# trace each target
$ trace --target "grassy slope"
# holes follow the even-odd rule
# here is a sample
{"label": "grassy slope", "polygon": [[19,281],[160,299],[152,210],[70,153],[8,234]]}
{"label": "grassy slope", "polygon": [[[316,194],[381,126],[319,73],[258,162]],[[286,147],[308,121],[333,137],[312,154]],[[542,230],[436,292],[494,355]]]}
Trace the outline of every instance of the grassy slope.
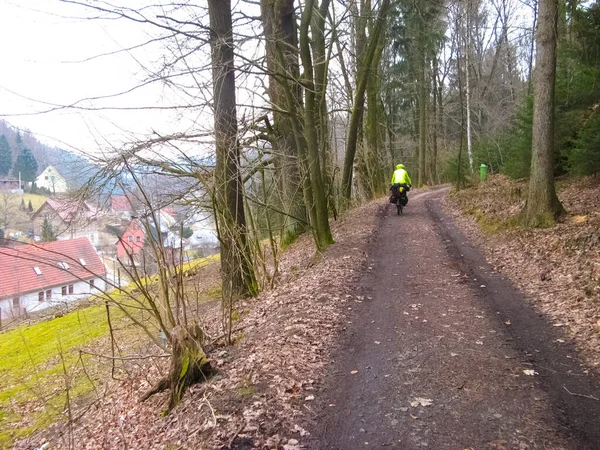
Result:
{"label": "grassy slope", "polygon": [[78,364],[78,348],[107,333],[108,327],[104,306],[93,306],[70,313],[60,318],[43,322],[30,326],[18,328],[0,335],[0,412],[0,446],[4,447],[9,446],[14,439],[27,435],[33,431],[48,424],[64,409],[66,396],[63,363],[69,376],[71,396],[87,392],[93,387],[83,374],[74,374],[73,370]]}
{"label": "grassy slope", "polygon": [[[48,198],[44,196],[35,194],[26,193],[21,195],[26,207],[28,206],[28,202],[31,201],[32,205],[33,211],[36,211]],[[20,203],[19,198],[19,194],[10,194],[9,200],[14,207],[19,207]]]}
{"label": "grassy slope", "polygon": [[[16,439],[27,436],[37,430],[45,427],[57,420],[64,413],[66,402],[66,383],[68,382],[71,399],[91,392],[94,386],[88,375],[93,379],[97,378],[108,372],[108,366],[101,367],[85,355],[80,355],[79,350],[86,346],[96,346],[98,342],[108,334],[108,325],[105,306],[102,304],[79,309],[62,317],[14,329],[0,334],[0,410],[0,448],[8,448]],[[184,270],[203,267],[212,261],[218,260],[218,254],[184,264]],[[110,311],[115,325],[121,328],[130,324],[114,306]],[[153,283],[156,279],[146,279],[144,283]],[[127,294],[123,294],[123,303],[127,303]],[[133,329],[133,333],[140,335],[139,329]],[[112,296],[114,301],[119,301],[118,297]],[[210,291],[207,295],[216,295]],[[129,289],[136,289],[131,284]]]}

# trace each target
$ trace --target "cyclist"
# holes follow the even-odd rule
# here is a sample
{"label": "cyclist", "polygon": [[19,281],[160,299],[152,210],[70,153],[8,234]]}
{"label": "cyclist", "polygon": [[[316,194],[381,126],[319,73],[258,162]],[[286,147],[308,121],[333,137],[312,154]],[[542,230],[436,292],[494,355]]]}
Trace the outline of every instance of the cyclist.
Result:
{"label": "cyclist", "polygon": [[[398,164],[395,171],[394,171],[391,179],[391,183],[392,197],[390,198],[390,202],[395,203],[393,200],[398,194],[398,188],[402,186],[404,189],[404,193],[409,191],[412,183],[411,179],[403,164]],[[406,205],[408,200],[406,193],[403,197],[403,204]]]}

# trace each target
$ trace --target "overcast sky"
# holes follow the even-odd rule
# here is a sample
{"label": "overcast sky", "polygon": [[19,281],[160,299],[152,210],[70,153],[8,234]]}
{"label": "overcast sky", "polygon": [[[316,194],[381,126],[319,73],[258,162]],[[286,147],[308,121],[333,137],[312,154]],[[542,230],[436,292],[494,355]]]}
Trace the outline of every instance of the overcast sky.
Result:
{"label": "overcast sky", "polygon": [[[150,33],[156,36],[157,30],[143,27],[124,20],[87,20],[90,12],[79,6],[66,4],[55,0],[0,0],[0,39],[1,45],[0,84],[0,118],[17,127],[30,129],[40,140],[66,148],[71,147],[86,151],[94,151],[94,147],[106,145],[104,141],[117,144],[131,138],[132,133],[156,130],[162,133],[173,132],[172,126],[176,120],[180,132],[193,119],[176,116],[173,112],[143,111],[118,111],[111,108],[146,106],[151,107],[176,103],[179,99],[156,83],[123,96],[78,103],[83,108],[109,107],[101,112],[67,108],[56,108],[61,105],[69,105],[82,99],[110,95],[131,89],[148,76],[145,68],[155,67],[162,54],[162,42],[131,51],[123,51],[107,56],[97,56],[128,48],[150,39]],[[134,7],[136,3],[141,4],[141,0],[127,0],[127,6]]]}

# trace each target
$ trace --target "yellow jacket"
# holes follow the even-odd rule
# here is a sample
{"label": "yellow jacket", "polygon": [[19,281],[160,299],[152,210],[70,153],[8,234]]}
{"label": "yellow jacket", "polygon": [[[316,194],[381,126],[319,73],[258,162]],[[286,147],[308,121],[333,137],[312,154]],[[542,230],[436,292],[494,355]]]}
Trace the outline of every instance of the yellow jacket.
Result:
{"label": "yellow jacket", "polygon": [[410,177],[405,169],[403,164],[396,165],[396,169],[393,173],[391,181],[391,184],[412,184]]}

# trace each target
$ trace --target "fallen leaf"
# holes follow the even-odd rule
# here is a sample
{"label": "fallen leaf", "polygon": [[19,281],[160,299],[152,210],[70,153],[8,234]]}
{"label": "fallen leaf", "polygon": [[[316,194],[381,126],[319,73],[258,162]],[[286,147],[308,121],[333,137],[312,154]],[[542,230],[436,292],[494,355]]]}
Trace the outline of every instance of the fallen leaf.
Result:
{"label": "fallen leaf", "polygon": [[377,344],[378,345],[382,343],[379,341],[374,341],[376,345]]}
{"label": "fallen leaf", "polygon": [[306,401],[311,401],[315,399],[314,395],[310,395],[306,397],[305,400]]}
{"label": "fallen leaf", "polygon": [[311,434],[306,430],[300,426],[296,424],[294,427],[294,430],[295,432],[299,432],[301,436],[306,436]]}
{"label": "fallen leaf", "polygon": [[527,369],[523,370],[524,375],[533,376],[538,374],[539,373],[535,371],[532,369]]}
{"label": "fallen leaf", "polygon": [[433,400],[424,398],[417,397],[409,404],[413,407],[416,407],[420,405],[425,407],[430,406],[433,404]]}
{"label": "fallen leaf", "polygon": [[354,370],[350,372],[352,373],[350,374],[354,374],[353,375],[358,373],[358,370]]}
{"label": "fallen leaf", "polygon": [[511,325],[511,321],[509,320],[508,320],[504,322],[506,326],[507,325]]}

